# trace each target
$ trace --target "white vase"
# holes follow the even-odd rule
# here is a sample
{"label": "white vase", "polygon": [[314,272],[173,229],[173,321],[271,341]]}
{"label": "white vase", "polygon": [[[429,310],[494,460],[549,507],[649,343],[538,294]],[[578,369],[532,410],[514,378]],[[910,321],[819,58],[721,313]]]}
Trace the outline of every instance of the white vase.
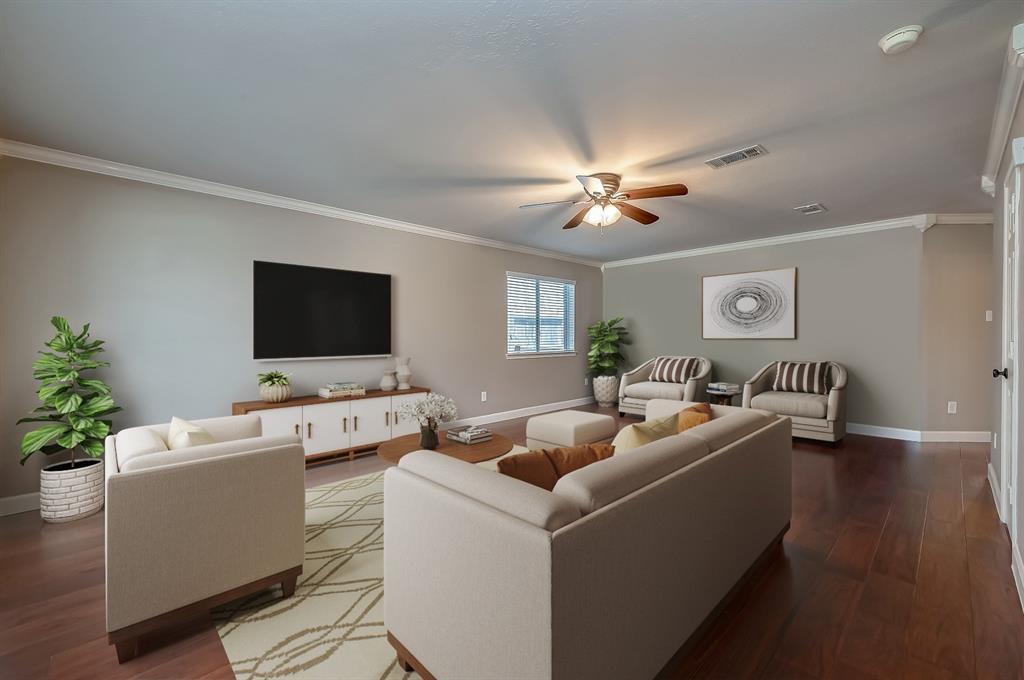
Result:
{"label": "white vase", "polygon": [[261,398],[266,402],[271,403],[276,403],[285,401],[292,396],[292,389],[290,385],[260,385],[259,390]]}
{"label": "white vase", "polygon": [[597,376],[593,378],[593,389],[595,398],[601,407],[611,407],[616,403],[618,396],[619,381],[618,376]]}
{"label": "white vase", "polygon": [[89,458],[84,460],[77,460],[75,468],[69,468],[69,462],[47,465],[40,472],[40,513],[43,520],[52,523],[62,523],[82,518],[97,513],[104,505],[104,460]]}
{"label": "white vase", "polygon": [[380,382],[380,389],[384,391],[390,391],[395,390],[398,385],[398,382],[396,378],[396,370],[390,369],[384,371],[384,375]]}
{"label": "white vase", "polygon": [[411,359],[410,357],[396,357],[396,374],[398,382],[397,390],[407,390],[411,387],[410,383],[411,373],[409,366]]}

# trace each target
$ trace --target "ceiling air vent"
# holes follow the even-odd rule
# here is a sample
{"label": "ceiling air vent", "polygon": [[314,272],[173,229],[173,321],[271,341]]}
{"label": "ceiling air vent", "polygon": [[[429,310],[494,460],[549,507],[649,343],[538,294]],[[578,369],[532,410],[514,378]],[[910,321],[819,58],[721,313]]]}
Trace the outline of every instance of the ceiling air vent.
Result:
{"label": "ceiling air vent", "polygon": [[822,213],[827,211],[827,208],[823,205],[819,203],[814,203],[795,207],[792,209],[805,215],[812,215]]}
{"label": "ceiling air vent", "polygon": [[706,160],[705,163],[711,167],[716,169],[747,160],[760,157],[769,153],[762,145],[758,144],[749,147],[734,151]]}

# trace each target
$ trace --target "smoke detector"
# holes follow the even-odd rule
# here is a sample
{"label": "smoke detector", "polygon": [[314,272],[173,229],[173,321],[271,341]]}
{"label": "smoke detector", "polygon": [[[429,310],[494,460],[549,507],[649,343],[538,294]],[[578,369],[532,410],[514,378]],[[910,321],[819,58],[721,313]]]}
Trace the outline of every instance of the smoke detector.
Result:
{"label": "smoke detector", "polygon": [[827,209],[822,203],[814,203],[806,205],[794,207],[794,210],[805,215],[812,215],[822,213],[827,211]]}
{"label": "smoke detector", "polygon": [[891,32],[883,37],[878,44],[885,55],[893,55],[901,53],[909,49],[915,45],[923,30],[922,25],[909,25]]}

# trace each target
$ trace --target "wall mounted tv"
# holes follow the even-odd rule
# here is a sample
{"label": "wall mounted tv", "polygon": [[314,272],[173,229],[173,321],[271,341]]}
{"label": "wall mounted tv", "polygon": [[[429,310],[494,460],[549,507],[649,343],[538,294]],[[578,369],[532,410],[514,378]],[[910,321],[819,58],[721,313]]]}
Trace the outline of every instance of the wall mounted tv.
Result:
{"label": "wall mounted tv", "polygon": [[391,354],[391,275],[257,261],[253,263],[254,317],[253,336],[254,360],[387,356]]}

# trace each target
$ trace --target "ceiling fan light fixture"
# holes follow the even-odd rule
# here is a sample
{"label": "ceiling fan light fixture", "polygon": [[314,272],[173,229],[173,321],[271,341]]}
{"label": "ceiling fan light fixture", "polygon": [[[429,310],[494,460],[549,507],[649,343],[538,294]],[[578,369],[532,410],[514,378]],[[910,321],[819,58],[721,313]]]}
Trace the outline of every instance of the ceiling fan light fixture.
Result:
{"label": "ceiling fan light fixture", "polygon": [[610,202],[601,202],[594,205],[588,210],[583,219],[586,222],[594,226],[602,227],[612,225],[621,218],[622,214],[618,207]]}

